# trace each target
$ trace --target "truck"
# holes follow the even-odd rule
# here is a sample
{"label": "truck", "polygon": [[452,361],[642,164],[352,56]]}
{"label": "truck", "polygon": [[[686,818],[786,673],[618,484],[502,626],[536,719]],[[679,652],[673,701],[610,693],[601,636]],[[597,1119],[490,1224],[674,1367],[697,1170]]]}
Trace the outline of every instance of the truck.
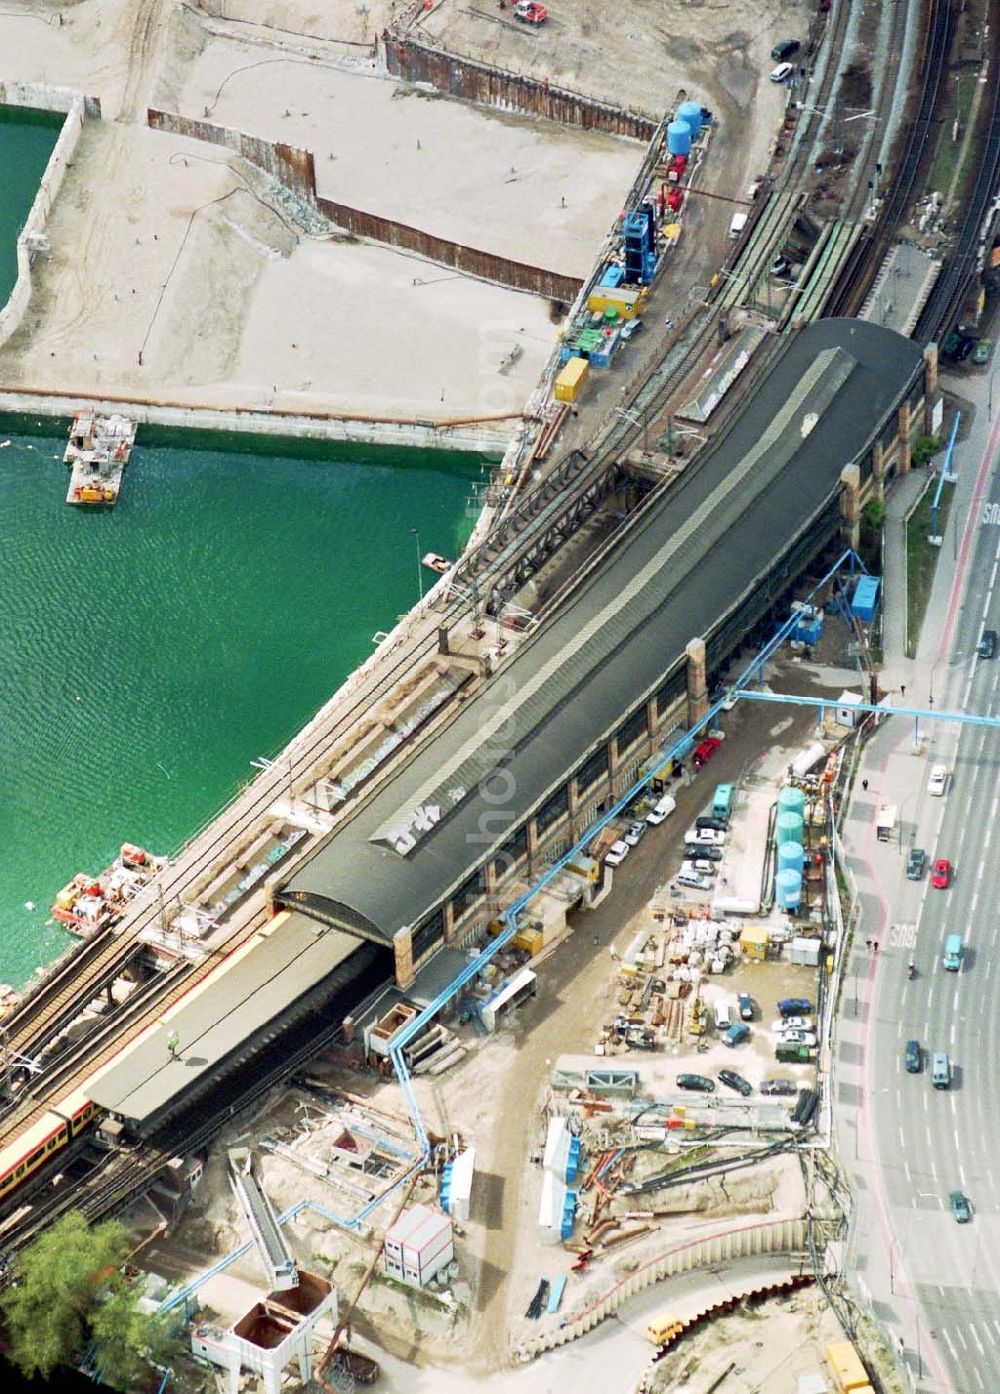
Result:
{"label": "truck", "polygon": [[892,840],[898,817],[898,811],[895,805],[883,805],[878,811],[876,818],[876,837],[881,842],[888,842]]}

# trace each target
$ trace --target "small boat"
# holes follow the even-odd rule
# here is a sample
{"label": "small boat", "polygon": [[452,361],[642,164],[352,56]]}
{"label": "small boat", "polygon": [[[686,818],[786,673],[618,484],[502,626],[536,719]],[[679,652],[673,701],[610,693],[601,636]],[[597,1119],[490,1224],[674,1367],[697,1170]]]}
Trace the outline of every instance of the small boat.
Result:
{"label": "small boat", "polygon": [[130,460],[137,427],[129,418],[116,414],[105,416],[87,410],[74,415],[63,460],[72,469],[67,503],[85,506],[110,506],[116,503],[125,467]]}
{"label": "small boat", "polygon": [[422,565],[442,576],[456,564],[441,555],[433,552],[428,552],[422,559]]}
{"label": "small boat", "polygon": [[158,857],[133,844],[124,843],[116,860],[97,878],[78,872],[68,884],[59,891],[51,908],[53,918],[81,937],[85,937],[119,918],[129,902],[165,863],[165,859]]}

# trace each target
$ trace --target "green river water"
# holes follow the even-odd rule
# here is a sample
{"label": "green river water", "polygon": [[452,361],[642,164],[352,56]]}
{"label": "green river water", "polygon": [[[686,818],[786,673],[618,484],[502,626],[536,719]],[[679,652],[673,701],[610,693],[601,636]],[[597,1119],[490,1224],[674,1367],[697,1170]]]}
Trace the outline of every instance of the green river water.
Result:
{"label": "green river water", "polygon": [[[273,754],[372,650],[372,634],[387,628],[418,598],[418,548],[454,555],[468,534],[465,501],[482,468],[478,457],[442,452],[346,451],[259,440],[140,435],[116,509],[90,512],[65,505],[68,471],[60,460],[66,436],[38,423],[10,422],[0,428],[3,503],[0,509],[0,753],[0,979],[19,985],[71,941],[47,911],[55,893],[78,869],[97,873],[127,839],[159,852],[173,852],[254,773],[250,761]],[[0,122],[9,198],[0,202],[0,304],[13,283],[13,246],[57,129]]]}

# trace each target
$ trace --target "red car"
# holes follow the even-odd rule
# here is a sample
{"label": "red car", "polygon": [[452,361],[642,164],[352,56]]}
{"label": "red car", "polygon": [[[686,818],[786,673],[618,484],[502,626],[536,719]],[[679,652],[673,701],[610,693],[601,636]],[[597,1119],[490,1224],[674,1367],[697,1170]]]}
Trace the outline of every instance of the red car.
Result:
{"label": "red car", "polygon": [[699,768],[708,762],[721,745],[721,739],[714,737],[707,737],[698,745],[693,754],[692,760],[695,767]]}
{"label": "red car", "polygon": [[938,859],[934,864],[931,880],[934,887],[942,889],[948,888],[951,882],[953,870],[951,862],[947,859]]}

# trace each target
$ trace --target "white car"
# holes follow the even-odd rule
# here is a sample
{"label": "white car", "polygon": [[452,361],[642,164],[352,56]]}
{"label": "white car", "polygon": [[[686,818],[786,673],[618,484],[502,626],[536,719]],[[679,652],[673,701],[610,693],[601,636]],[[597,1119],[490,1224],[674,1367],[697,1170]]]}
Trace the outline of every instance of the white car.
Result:
{"label": "white car", "polygon": [[794,71],[794,64],[787,62],[782,62],[774,69],[769,74],[770,80],[775,83],[783,83],[791,76]]}
{"label": "white car", "polygon": [[689,873],[711,877],[716,873],[717,869],[715,863],[703,858],[683,860],[680,870],[683,873]]}
{"label": "white car", "polygon": [[776,1035],[777,1044],[802,1045],[813,1047],[817,1045],[817,1037],[815,1031],[802,1029],[782,1032]]}
{"label": "white car", "polygon": [[635,821],[630,824],[628,829],[625,833],[622,840],[632,847],[637,845],[646,831],[646,823],[643,821]]}
{"label": "white car", "polygon": [[620,866],[628,855],[631,849],[629,844],[623,840],[619,839],[614,842],[606,855],[604,860],[606,865],[613,867]]}
{"label": "white car", "polygon": [[684,887],[697,890],[706,891],[711,889],[711,882],[709,878],[701,873],[687,871],[682,868],[673,882],[674,887]]}
{"label": "white car", "polygon": [[726,834],[722,831],[717,829],[692,827],[685,832],[684,841],[689,844],[711,846],[725,846]]}
{"label": "white car", "polygon": [[668,794],[662,797],[646,815],[646,823],[655,826],[661,824],[676,808],[676,800]]}
{"label": "white car", "polygon": [[780,1018],[771,1023],[771,1031],[777,1034],[792,1030],[813,1030],[813,1024],[808,1018],[801,1016],[792,1016],[785,1018]]}
{"label": "white car", "polygon": [[937,764],[932,767],[929,776],[927,789],[929,794],[933,796],[944,796],[948,779],[948,770],[945,765]]}

